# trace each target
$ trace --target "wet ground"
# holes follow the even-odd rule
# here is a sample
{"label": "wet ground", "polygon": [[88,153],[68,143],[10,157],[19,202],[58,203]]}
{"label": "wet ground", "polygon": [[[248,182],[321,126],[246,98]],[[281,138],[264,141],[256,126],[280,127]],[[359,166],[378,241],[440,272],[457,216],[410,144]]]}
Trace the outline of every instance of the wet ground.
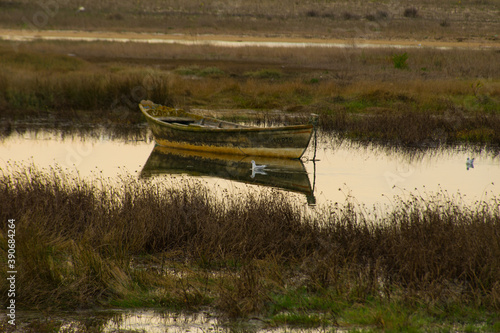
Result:
{"label": "wet ground", "polygon": [[[40,313],[30,312],[18,312],[18,318],[23,324],[18,326],[19,331],[23,331],[21,327],[33,329],[51,327],[64,332],[75,332],[82,331],[86,332],[123,333],[141,332],[158,333],[191,332],[191,333],[244,332],[317,332],[322,329],[314,328],[280,327],[273,327],[260,318],[251,318],[245,321],[226,321],[217,319],[214,314],[208,312],[190,313],[170,312],[159,309],[125,310],[116,309],[101,311],[86,311],[47,313],[45,318],[40,318]],[[329,332],[346,332],[346,329],[327,328]],[[0,320],[4,319],[0,314]]]}

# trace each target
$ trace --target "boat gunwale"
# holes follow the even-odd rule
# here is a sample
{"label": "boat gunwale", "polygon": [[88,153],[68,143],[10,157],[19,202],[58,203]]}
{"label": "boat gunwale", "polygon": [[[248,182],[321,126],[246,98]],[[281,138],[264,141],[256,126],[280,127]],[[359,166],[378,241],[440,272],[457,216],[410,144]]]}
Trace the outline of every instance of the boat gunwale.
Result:
{"label": "boat gunwale", "polygon": [[205,119],[213,121],[228,123],[240,127],[234,128],[219,128],[200,125],[196,126],[191,126],[183,124],[170,123],[161,120],[156,117],[149,114],[148,110],[154,110],[154,108],[146,109],[142,104],[138,104],[143,114],[150,120],[160,126],[165,126],[170,127],[176,130],[186,131],[193,132],[191,131],[204,132],[266,132],[302,130],[313,130],[313,124],[290,125],[271,127],[244,127],[236,123],[225,121],[210,117],[205,117],[185,112],[186,115],[193,116],[193,119]]}

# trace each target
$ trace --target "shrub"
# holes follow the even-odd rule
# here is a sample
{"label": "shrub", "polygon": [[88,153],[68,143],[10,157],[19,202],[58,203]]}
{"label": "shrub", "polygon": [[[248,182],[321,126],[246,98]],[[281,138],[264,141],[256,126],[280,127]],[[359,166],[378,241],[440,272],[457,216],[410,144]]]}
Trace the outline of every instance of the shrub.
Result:
{"label": "shrub", "polygon": [[356,14],[354,14],[350,12],[345,12],[342,14],[342,18],[345,20],[355,20],[360,19],[360,16]]}
{"label": "shrub", "polygon": [[445,27],[449,27],[450,25],[449,21],[447,20],[449,19],[445,19],[440,22],[440,26]]}
{"label": "shrub", "polygon": [[418,15],[418,9],[414,7],[410,7],[405,9],[403,14],[405,18],[406,17],[411,18],[416,18]]}
{"label": "shrub", "polygon": [[409,56],[406,52],[401,54],[396,54],[392,56],[392,60],[394,65],[394,68],[399,69],[406,69],[408,68],[408,64],[406,62]]}
{"label": "shrub", "polygon": [[380,19],[387,19],[389,17],[389,13],[386,11],[381,10],[377,11],[377,17]]}
{"label": "shrub", "polygon": [[283,72],[279,70],[273,69],[263,69],[263,70],[251,72],[247,72],[243,75],[253,78],[264,79],[278,79],[282,77],[283,76]]}
{"label": "shrub", "polygon": [[335,15],[333,11],[329,10],[327,11],[326,11],[322,13],[322,17],[327,18],[334,19],[335,17]]}
{"label": "shrub", "polygon": [[316,10],[312,9],[310,11],[309,9],[306,13],[306,16],[309,17],[318,17],[319,15],[319,14]]}
{"label": "shrub", "polygon": [[365,16],[365,20],[366,19],[370,21],[376,21],[376,16],[373,14],[366,14]]}
{"label": "shrub", "polygon": [[379,10],[375,13],[369,13],[364,16],[365,19],[369,21],[373,21],[384,20],[388,19],[389,15],[389,14],[387,11]]}

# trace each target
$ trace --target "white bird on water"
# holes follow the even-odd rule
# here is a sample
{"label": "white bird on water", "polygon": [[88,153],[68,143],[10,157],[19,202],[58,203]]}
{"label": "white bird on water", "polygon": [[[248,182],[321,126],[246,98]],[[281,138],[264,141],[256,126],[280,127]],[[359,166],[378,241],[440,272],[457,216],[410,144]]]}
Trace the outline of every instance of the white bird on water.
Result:
{"label": "white bird on water", "polygon": [[251,178],[254,178],[256,174],[268,175],[267,174],[264,170],[265,169],[267,165],[257,165],[253,159],[251,162],[252,166],[251,171],[252,169],[252,173]]}
{"label": "white bird on water", "polygon": [[471,159],[468,157],[466,162],[467,170],[469,170],[469,168],[474,168],[474,158]]}

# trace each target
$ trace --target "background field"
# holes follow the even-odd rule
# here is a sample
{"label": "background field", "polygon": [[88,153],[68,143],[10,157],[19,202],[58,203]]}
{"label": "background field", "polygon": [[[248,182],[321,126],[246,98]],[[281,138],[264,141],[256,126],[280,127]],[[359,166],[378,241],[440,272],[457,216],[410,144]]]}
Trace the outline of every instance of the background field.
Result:
{"label": "background field", "polygon": [[496,50],[416,48],[401,49],[393,48],[365,49],[354,46],[346,48],[227,47],[98,42],[60,42],[34,41],[18,44],[14,51],[10,42],[0,43],[0,106],[3,132],[10,133],[12,121],[62,121],[67,123],[114,124],[138,124],[144,122],[136,105],[143,99],[150,99],[156,102],[189,109],[236,109],[235,116],[242,109],[260,110],[263,118],[269,110],[279,110],[286,113],[320,114],[320,126],[325,130],[332,130],[361,140],[380,140],[415,145],[466,142],[498,145],[500,141],[500,58]]}
{"label": "background field", "polygon": [[[389,0],[376,2],[339,0],[335,1],[297,1],[293,0],[239,1],[224,0],[212,1],[193,0],[183,1],[176,0],[124,1],[83,0],[73,1],[53,0],[41,3],[25,0],[1,0],[0,5],[0,27],[8,28],[43,29],[107,30],[118,31],[141,31],[165,33],[258,35],[265,36],[292,36],[335,38],[400,39],[414,39],[447,40],[465,42],[474,40],[489,41],[498,41],[500,26],[498,3],[493,0],[445,0],[437,2],[428,0],[408,1]],[[77,11],[81,7],[85,7],[85,11]]]}

